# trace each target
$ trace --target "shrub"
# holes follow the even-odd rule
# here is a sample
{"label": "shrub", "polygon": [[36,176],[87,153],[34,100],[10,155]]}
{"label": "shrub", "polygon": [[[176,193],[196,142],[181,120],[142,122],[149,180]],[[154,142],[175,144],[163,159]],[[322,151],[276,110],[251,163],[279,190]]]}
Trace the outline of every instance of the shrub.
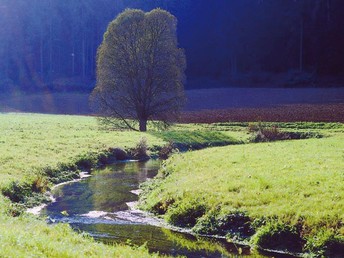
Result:
{"label": "shrub", "polygon": [[98,159],[97,155],[89,153],[89,154],[80,155],[77,159],[75,163],[77,167],[81,170],[89,170],[97,165]]}
{"label": "shrub", "polygon": [[284,132],[280,131],[278,127],[275,125],[267,125],[260,122],[256,123],[249,123],[248,127],[248,131],[253,134],[250,140],[252,142],[267,142],[280,140],[297,139],[319,138],[323,137],[322,136],[321,134],[312,132]]}
{"label": "shrub", "polygon": [[168,159],[173,152],[175,150],[176,150],[174,143],[171,141],[170,141],[162,147],[159,151],[158,154],[159,158],[164,160]]}
{"label": "shrub", "polygon": [[42,203],[46,203],[50,201],[47,195],[44,194],[48,187],[48,183],[49,183],[47,179],[43,177],[39,177],[31,183],[27,182],[23,183],[16,181],[11,183],[6,187],[2,189],[2,194],[10,199],[11,203],[12,202],[7,212],[13,216],[19,216],[24,208],[28,208],[36,206]]}
{"label": "shrub", "polygon": [[43,193],[47,191],[48,189],[49,182],[47,178],[43,176],[38,176],[33,182],[31,188],[33,192],[38,192]]}
{"label": "shrub", "polygon": [[117,148],[113,148],[115,149],[110,149],[110,151],[117,161],[118,160],[123,160],[127,159],[128,155],[127,154],[123,149]]}
{"label": "shrub", "polygon": [[43,203],[47,203],[51,202],[51,200],[48,195],[41,193],[35,192],[37,193],[32,193],[32,195],[28,196],[25,197],[23,203],[19,203],[21,204],[26,208],[31,208],[42,204]]}
{"label": "shrub", "polygon": [[23,204],[17,203],[10,203],[10,204],[6,209],[6,214],[12,217],[17,217],[21,215],[25,212],[25,208]]}
{"label": "shrub", "polygon": [[153,214],[161,215],[165,214],[170,206],[175,203],[175,201],[172,197],[171,199],[163,200],[162,200],[157,203],[151,208],[151,212],[155,213]]}
{"label": "shrub", "polygon": [[74,179],[76,179],[80,177],[79,172],[80,172],[77,168],[76,170],[76,166],[70,167],[73,170],[69,170],[67,165],[59,165],[59,167],[57,168],[48,167],[43,169],[43,175],[46,176],[47,180],[52,183],[55,184],[61,183],[63,182],[70,181]]}
{"label": "shrub", "polygon": [[135,148],[131,149],[130,153],[133,158],[141,160],[147,159],[149,157],[147,153],[148,146],[146,137],[142,137],[139,142],[136,146]]}
{"label": "shrub", "polygon": [[107,150],[107,152],[101,152],[98,154],[98,158],[97,167],[101,167],[107,164],[109,159],[110,154]]}
{"label": "shrub", "polygon": [[252,137],[251,138],[251,142],[267,142],[271,141],[284,140],[289,139],[288,133],[282,132],[275,126],[268,127],[260,126],[262,127],[258,127],[258,130],[254,132]]}
{"label": "shrub", "polygon": [[261,121],[254,123],[248,123],[248,131],[251,133],[257,132],[261,130],[264,127]]}
{"label": "shrub", "polygon": [[31,185],[27,183],[21,183],[17,181],[13,181],[15,182],[11,182],[9,185],[2,189],[2,194],[7,197],[13,202],[17,203],[22,202],[24,202],[26,196],[30,196],[32,194]]}

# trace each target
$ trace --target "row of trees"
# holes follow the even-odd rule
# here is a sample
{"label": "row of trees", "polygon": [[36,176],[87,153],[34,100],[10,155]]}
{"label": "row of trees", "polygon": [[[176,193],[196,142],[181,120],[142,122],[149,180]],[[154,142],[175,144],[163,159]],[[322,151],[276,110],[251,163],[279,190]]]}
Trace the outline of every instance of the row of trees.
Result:
{"label": "row of trees", "polygon": [[147,11],[157,7],[165,8],[178,18],[178,35],[181,47],[185,49],[188,59],[187,77],[221,79],[234,83],[247,82],[267,82],[278,75],[293,71],[314,76],[332,76],[337,78],[344,75],[344,32],[344,6],[341,0],[203,0],[156,0],[152,1],[132,0],[90,0],[76,1],[54,0],[1,0],[0,8],[0,91],[12,91],[16,89],[30,91],[43,90],[50,87],[59,90],[90,90],[95,79],[95,66],[96,52],[108,24],[115,16],[126,8],[139,8]]}

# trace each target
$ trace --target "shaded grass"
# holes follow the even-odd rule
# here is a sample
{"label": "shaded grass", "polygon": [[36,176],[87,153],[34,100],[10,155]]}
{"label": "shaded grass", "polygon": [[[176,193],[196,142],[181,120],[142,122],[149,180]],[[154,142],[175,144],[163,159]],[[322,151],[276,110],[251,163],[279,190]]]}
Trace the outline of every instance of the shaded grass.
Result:
{"label": "shaded grass", "polygon": [[178,148],[182,150],[190,150],[199,149],[207,147],[220,146],[243,143],[242,142],[233,137],[228,135],[223,132],[206,130],[201,131],[199,130],[190,131],[180,130],[173,131],[169,131],[157,132],[151,134],[155,136],[161,138],[166,141],[171,141]]}
{"label": "shaded grass", "polygon": [[[344,202],[343,174],[344,162],[344,135],[338,124],[332,131],[327,131],[328,137],[320,139],[313,139],[267,143],[249,144],[202,150],[173,156],[168,160],[160,171],[160,178],[148,185],[143,186],[144,192],[142,199],[144,208],[154,212],[156,207],[165,205],[165,218],[172,223],[171,215],[183,214],[188,203],[202,203],[205,207],[205,213],[196,218],[195,229],[213,210],[219,210],[219,216],[229,215],[236,211],[241,211],[248,215],[255,227],[256,235],[266,236],[269,241],[262,241],[262,237],[253,238],[256,244],[266,248],[272,247],[261,243],[271,242],[277,234],[266,235],[261,232],[270,224],[284,225],[285,230],[285,236],[294,236],[296,231],[300,239],[306,241],[307,245],[301,244],[305,251],[311,251],[315,253],[323,253],[329,245],[320,244],[332,239],[336,243],[330,242],[338,249],[342,248],[344,241],[344,216],[343,212]],[[317,237],[318,232],[327,232],[327,239]],[[316,251],[309,248],[311,242],[315,247]],[[271,233],[275,227],[271,226],[267,231]],[[299,249],[285,246],[293,251]],[[190,211],[189,216],[193,217],[194,211]],[[276,242],[275,247],[279,248],[280,243]],[[318,125],[323,129],[327,125]],[[206,222],[206,228],[212,228]],[[312,128],[319,128],[316,124]]]}

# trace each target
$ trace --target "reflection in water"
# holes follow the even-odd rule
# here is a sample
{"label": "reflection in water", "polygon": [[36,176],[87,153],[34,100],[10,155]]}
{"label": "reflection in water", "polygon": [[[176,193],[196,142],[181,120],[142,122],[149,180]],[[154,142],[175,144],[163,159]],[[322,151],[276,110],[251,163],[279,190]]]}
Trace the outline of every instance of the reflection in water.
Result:
{"label": "reflection in water", "polygon": [[[125,224],[119,225],[97,224],[72,224],[73,228],[81,231],[92,232],[92,236],[96,239],[109,244],[118,243],[128,243],[128,241],[133,244],[138,245],[146,244],[150,251],[154,252],[158,252],[162,254],[177,255],[184,255],[188,257],[237,257],[241,252],[241,257],[251,254],[248,248],[232,245],[223,240],[222,241],[218,240],[202,238],[197,238],[191,235],[176,232],[158,227],[146,225],[129,225]],[[261,257],[256,255],[255,255],[255,257]]]}
{"label": "reflection in water", "polygon": [[[120,163],[110,166],[102,170],[94,171],[91,177],[79,182],[63,185],[54,191],[56,202],[49,204],[42,212],[42,216],[48,216],[52,222],[60,222],[69,223],[75,230],[87,232],[96,239],[106,243],[127,243],[128,239],[132,245],[141,245],[146,244],[150,251],[173,255],[184,255],[188,257],[230,257],[245,256],[250,254],[249,248],[241,247],[227,243],[225,240],[217,240],[205,238],[197,238],[188,234],[174,232],[170,230],[155,226],[150,225],[150,220],[142,216],[144,215],[128,211],[128,207],[126,203],[137,201],[137,196],[129,192],[138,188],[139,184],[155,176],[160,165],[160,161],[150,161],[148,162],[134,162]],[[257,257],[257,253],[253,256]]]}

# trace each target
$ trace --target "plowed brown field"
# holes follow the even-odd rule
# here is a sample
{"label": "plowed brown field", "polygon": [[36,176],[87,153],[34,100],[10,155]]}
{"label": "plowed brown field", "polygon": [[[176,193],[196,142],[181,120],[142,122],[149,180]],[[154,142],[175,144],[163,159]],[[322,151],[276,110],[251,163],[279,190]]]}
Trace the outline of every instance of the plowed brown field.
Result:
{"label": "plowed brown field", "polygon": [[184,112],[181,117],[180,122],[185,123],[206,123],[227,122],[231,121],[236,122],[263,121],[278,122],[295,122],[299,121],[320,122],[344,122],[344,103],[342,104],[298,104],[261,108],[234,108],[214,110],[204,110],[188,112]]}

